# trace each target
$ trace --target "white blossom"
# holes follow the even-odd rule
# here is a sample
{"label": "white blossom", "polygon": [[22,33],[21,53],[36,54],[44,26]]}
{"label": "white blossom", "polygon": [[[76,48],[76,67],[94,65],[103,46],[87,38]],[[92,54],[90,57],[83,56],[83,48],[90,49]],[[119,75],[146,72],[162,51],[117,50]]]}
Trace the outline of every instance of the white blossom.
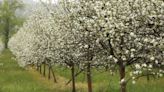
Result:
{"label": "white blossom", "polygon": [[141,66],[139,64],[135,64],[136,69],[141,69]]}
{"label": "white blossom", "polygon": [[155,57],[151,56],[153,57],[150,57],[150,60],[155,60]]}
{"label": "white blossom", "polygon": [[132,84],[136,84],[136,80],[135,82],[133,79]]}

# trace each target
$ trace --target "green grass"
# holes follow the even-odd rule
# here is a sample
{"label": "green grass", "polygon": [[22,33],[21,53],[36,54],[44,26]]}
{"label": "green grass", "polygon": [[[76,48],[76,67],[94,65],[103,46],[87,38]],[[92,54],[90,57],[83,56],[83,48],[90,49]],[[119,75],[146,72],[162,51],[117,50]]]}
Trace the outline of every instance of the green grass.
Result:
{"label": "green grass", "polygon": [[[0,92],[71,92],[71,88],[64,85],[60,84],[60,82],[57,78],[58,82],[58,83],[55,84],[45,78],[44,78],[37,73],[37,72],[29,71],[22,68],[18,66],[17,62],[13,59],[12,58],[13,56],[9,50],[6,50],[0,54]],[[112,76],[108,71],[101,70],[103,71],[98,71],[95,69],[92,70],[92,74],[93,80],[92,78],[93,84],[93,92],[119,92],[119,78],[118,74]],[[164,78],[156,79],[152,79],[149,81],[146,80],[146,78],[142,78],[135,83],[137,84],[133,84],[130,82],[128,83],[127,88],[128,92],[164,92]],[[71,73],[70,69],[58,66],[54,66],[56,67],[53,67],[55,74],[59,76],[59,75],[63,77],[68,80],[70,79]],[[86,86],[83,88],[77,88],[78,91],[76,92],[87,92],[86,75],[85,73],[81,73],[76,79],[77,84],[78,83],[83,83],[81,84]],[[43,80],[38,78],[42,78],[41,77],[43,78]],[[79,86],[78,84],[77,87]]]}
{"label": "green grass", "polygon": [[[117,73],[113,75],[112,75],[107,71],[101,70],[103,71],[99,71],[95,69],[93,69],[92,72],[93,89],[94,91],[92,92],[119,92],[119,78],[118,73]],[[137,82],[136,80],[136,84],[132,84],[132,82],[130,81],[127,86],[127,91],[130,92],[164,92],[164,78],[161,78],[157,79],[151,78],[150,81],[147,81],[146,77],[142,78],[140,78]],[[69,69],[62,67],[56,66],[58,67],[54,67],[54,69],[56,72],[58,74],[62,76],[68,78],[66,79],[70,79],[71,75],[71,73],[70,69]],[[86,83],[86,77],[85,73],[83,73],[79,75],[76,79],[77,83],[78,82]]]}
{"label": "green grass", "polygon": [[34,79],[33,77],[29,72],[22,68],[18,66],[17,62],[13,59],[11,59],[12,55],[10,51],[9,50],[5,50],[5,52],[4,50],[0,56],[0,92],[54,92],[54,91],[50,89],[43,84],[42,85],[39,81],[35,80]]}

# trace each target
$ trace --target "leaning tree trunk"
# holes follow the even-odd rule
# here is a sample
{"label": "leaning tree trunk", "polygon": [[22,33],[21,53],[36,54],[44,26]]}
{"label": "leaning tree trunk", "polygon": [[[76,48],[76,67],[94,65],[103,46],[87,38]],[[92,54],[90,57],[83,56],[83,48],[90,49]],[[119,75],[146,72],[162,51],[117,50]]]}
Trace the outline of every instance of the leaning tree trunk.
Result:
{"label": "leaning tree trunk", "polygon": [[74,63],[72,63],[72,70],[71,68],[72,76],[72,92],[76,92],[75,81],[75,70]]}
{"label": "leaning tree trunk", "polygon": [[125,80],[125,67],[122,63],[119,67],[120,79],[121,83],[120,84],[120,92],[126,92],[126,82],[121,80]]}
{"label": "leaning tree trunk", "polygon": [[50,68],[52,75],[54,79],[54,82],[57,83],[56,77],[52,68],[52,66],[50,66]]}
{"label": "leaning tree trunk", "polygon": [[91,72],[91,67],[90,63],[88,63],[87,68],[87,76],[88,88],[88,92],[92,92],[92,85]]}

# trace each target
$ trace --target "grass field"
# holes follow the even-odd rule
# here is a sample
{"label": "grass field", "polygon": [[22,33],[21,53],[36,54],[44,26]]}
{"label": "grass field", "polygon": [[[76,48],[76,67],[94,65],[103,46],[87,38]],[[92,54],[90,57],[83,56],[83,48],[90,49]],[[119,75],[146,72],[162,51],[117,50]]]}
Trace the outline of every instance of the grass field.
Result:
{"label": "grass field", "polygon": [[[105,71],[98,71],[94,69],[93,71],[92,69],[93,84],[94,92],[119,92],[119,76],[116,74],[112,76],[109,72]],[[146,78],[141,78],[135,83],[137,84],[132,84],[132,82],[130,81],[127,86],[127,91],[130,92],[164,92],[164,78],[154,79],[155,78],[150,78],[150,79],[148,82]],[[64,76],[68,79],[69,79],[71,75],[70,76],[70,72],[69,70],[62,67],[58,67],[54,69],[56,70],[54,71],[56,71],[58,75],[65,77]],[[80,74],[82,75],[79,75],[76,79],[77,82],[81,82],[85,84],[86,84],[86,78],[85,74]]]}
{"label": "grass field", "polygon": [[[70,70],[62,67],[53,67],[56,75],[57,75],[57,79],[58,83],[53,83],[53,81],[43,77],[39,73],[32,69],[26,70],[22,68],[19,67],[17,63],[14,59],[12,59],[13,56],[9,50],[5,50],[0,56],[0,92],[71,92],[71,88],[70,85],[66,86],[65,83],[69,80],[70,76]],[[93,75],[93,92],[119,92],[119,83],[118,76],[116,75],[113,76],[109,73],[105,71],[101,71],[93,70],[92,73],[93,71],[92,77]],[[128,90],[128,92],[164,92],[164,78],[156,79],[152,79],[149,81],[148,82],[145,78],[141,78],[136,84],[133,84],[129,83],[127,88]],[[82,73],[76,78],[77,84],[77,92],[87,92],[86,76]]]}
{"label": "grass field", "polygon": [[24,69],[20,68],[17,64],[15,60],[11,59],[12,55],[8,50],[5,50],[0,56],[0,92],[53,92],[55,91],[49,88],[41,82],[34,77],[39,77],[37,76],[32,76],[32,74],[28,71],[27,71]]}

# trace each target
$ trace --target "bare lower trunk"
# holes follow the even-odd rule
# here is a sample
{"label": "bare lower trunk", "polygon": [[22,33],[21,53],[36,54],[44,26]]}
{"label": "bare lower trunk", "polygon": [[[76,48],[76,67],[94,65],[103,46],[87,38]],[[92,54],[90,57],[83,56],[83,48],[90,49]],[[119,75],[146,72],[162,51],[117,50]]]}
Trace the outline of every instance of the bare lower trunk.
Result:
{"label": "bare lower trunk", "polygon": [[74,72],[75,68],[74,70],[74,64],[72,64],[72,70],[71,68],[72,76],[72,92],[76,92],[75,81],[75,70]]}
{"label": "bare lower trunk", "polygon": [[48,79],[52,78],[51,77],[51,71],[50,73],[51,69],[51,65],[49,65],[48,70]]}
{"label": "bare lower trunk", "polygon": [[92,86],[91,73],[91,67],[90,63],[88,63],[87,70],[87,76],[88,88],[88,92],[92,92]]}
{"label": "bare lower trunk", "polygon": [[[80,73],[84,71],[83,69],[81,70],[75,74],[74,75],[75,79],[79,74],[82,74]],[[67,85],[73,80],[71,79],[65,84]],[[86,78],[82,79],[85,80],[85,79]],[[84,73],[85,73],[86,72],[84,72]],[[85,77],[85,74],[84,75]]]}
{"label": "bare lower trunk", "polygon": [[39,71],[39,66],[37,62],[36,70]]}
{"label": "bare lower trunk", "polygon": [[147,70],[147,81],[151,80],[150,79],[150,77],[148,73],[149,73],[148,68]]}
{"label": "bare lower trunk", "polygon": [[44,61],[43,66],[43,75],[45,78],[46,72],[46,63]]}
{"label": "bare lower trunk", "polygon": [[150,81],[150,77],[151,76],[147,75],[147,81]]}
{"label": "bare lower trunk", "polygon": [[126,82],[121,80],[124,80],[125,80],[125,66],[121,65],[119,66],[120,70],[119,68],[120,77],[120,81],[121,81],[120,86],[120,92],[126,92]]}
{"label": "bare lower trunk", "polygon": [[57,82],[56,77],[52,68],[53,67],[50,67],[52,75],[53,75],[54,81],[56,84]]}
{"label": "bare lower trunk", "polygon": [[42,68],[40,64],[39,69],[41,75],[42,73]]}

